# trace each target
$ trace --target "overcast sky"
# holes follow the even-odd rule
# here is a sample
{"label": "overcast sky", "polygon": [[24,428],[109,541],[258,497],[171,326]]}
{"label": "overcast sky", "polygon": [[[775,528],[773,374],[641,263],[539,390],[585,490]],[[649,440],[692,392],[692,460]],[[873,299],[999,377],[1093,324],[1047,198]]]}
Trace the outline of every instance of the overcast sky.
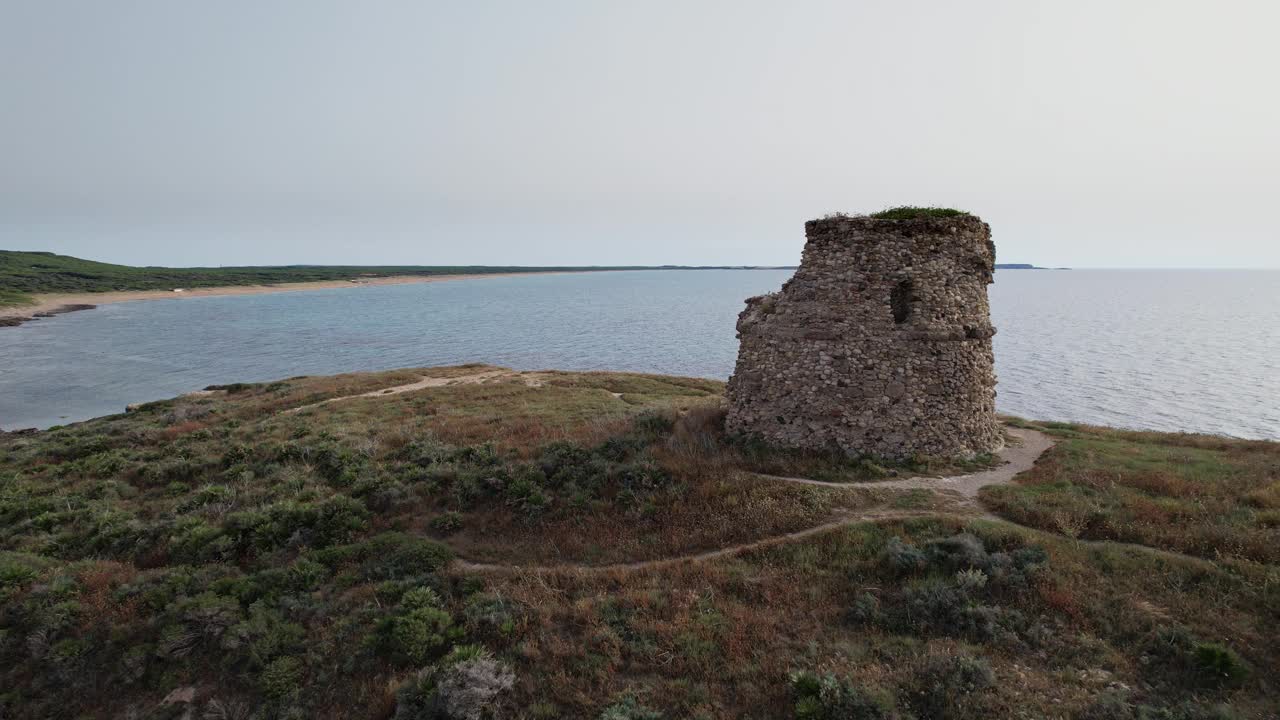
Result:
{"label": "overcast sky", "polygon": [[0,0],[0,249],[39,249],[132,264],[396,263],[405,264],[793,264],[799,260],[804,220],[836,210],[862,212],[900,204],[956,206],[990,221],[1002,261],[1078,267],[1280,267],[1280,41],[1280,3],[1273,0],[990,0],[569,2],[246,0]]}

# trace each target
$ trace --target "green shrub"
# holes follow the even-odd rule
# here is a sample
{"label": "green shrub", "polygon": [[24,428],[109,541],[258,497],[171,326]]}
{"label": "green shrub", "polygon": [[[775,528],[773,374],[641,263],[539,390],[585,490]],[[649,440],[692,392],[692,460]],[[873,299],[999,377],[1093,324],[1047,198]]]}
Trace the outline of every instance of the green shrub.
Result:
{"label": "green shrub", "polygon": [[1030,622],[1017,610],[979,603],[975,598],[978,588],[958,584],[954,579],[949,581],[935,578],[903,589],[889,602],[885,603],[885,610],[881,616],[885,625],[899,633],[924,635],[933,634],[968,638],[977,641],[995,641],[1014,642],[1032,637]]}
{"label": "green shrub", "polygon": [[503,465],[503,459],[496,446],[490,441],[482,444],[462,447],[455,450],[451,459],[454,463],[480,468],[494,468]]}
{"label": "green shrub", "polygon": [[990,562],[990,557],[981,539],[969,533],[959,533],[959,534],[930,542],[925,546],[930,565],[949,572],[968,569],[984,569]]}
{"label": "green shrub", "polygon": [[573,443],[561,441],[547,445],[540,452],[537,463],[538,469],[545,478],[545,484],[550,488],[570,490],[577,488],[593,494],[603,486],[608,479],[610,472],[610,461],[601,454],[586,449]]}
{"label": "green shrub", "polygon": [[330,575],[329,569],[322,564],[307,557],[300,557],[291,564],[287,571],[288,586],[294,591],[309,591],[318,588]]}
{"label": "green shrub", "polygon": [[396,720],[489,720],[506,716],[502,707],[504,698],[514,686],[515,676],[509,668],[481,648],[471,648],[433,667],[422,670],[401,686],[397,692]]}
{"label": "green shrub", "polygon": [[1156,707],[1146,704],[1136,705],[1131,702],[1127,692],[1112,691],[1103,694],[1073,717],[1077,720],[1239,720],[1239,716],[1228,705],[1203,705],[1191,702],[1185,702],[1171,707]]}
{"label": "green shrub", "polygon": [[908,702],[917,715],[942,720],[988,717],[984,710],[983,694],[994,685],[995,675],[986,660],[968,655],[947,653],[929,658],[915,676]]}
{"label": "green shrub", "polygon": [[326,444],[312,448],[308,458],[318,474],[323,478],[331,483],[338,485],[349,485],[355,480],[365,464],[365,459],[347,447]]}
{"label": "green shrub", "polygon": [[855,624],[872,625],[882,622],[882,617],[880,601],[872,593],[862,592],[855,596],[854,600],[845,617],[848,621]]}
{"label": "green shrub", "polygon": [[239,603],[236,598],[224,596],[214,592],[203,592],[194,597],[184,598],[177,603],[177,618],[185,628],[203,642],[216,646],[229,630],[244,620]]}
{"label": "green shrub", "polygon": [[363,504],[352,498],[342,495],[335,495],[322,502],[317,509],[317,515],[313,528],[315,535],[313,546],[320,547],[327,545],[348,542],[355,535],[368,529],[369,512]]}
{"label": "green shrub", "polygon": [[1154,655],[1162,661],[1161,665],[1166,669],[1177,671],[1196,684],[1211,686],[1237,684],[1250,674],[1247,664],[1233,650],[1219,643],[1201,641],[1181,625],[1161,629],[1155,637],[1152,649]]}
{"label": "green shrub", "polygon": [[362,503],[344,495],[335,495],[317,504],[289,501],[277,502],[262,510],[245,511],[229,514],[224,521],[224,529],[242,552],[258,551],[263,552],[273,550],[295,540],[312,547],[320,548],[349,541],[357,534],[367,529],[369,513]]}
{"label": "green shrub", "polygon": [[191,481],[201,475],[205,468],[202,464],[182,456],[173,456],[143,464],[141,473],[142,477],[149,485],[156,486],[176,482],[183,483]]}
{"label": "green shrub", "polygon": [[1228,683],[1240,681],[1249,674],[1247,666],[1241,658],[1231,649],[1221,644],[1208,642],[1201,642],[1194,645],[1192,649],[1192,656],[1194,660],[1194,665],[1200,675],[1215,682]]}
{"label": "green shrub", "polygon": [[655,410],[647,410],[636,415],[632,422],[633,428],[639,437],[651,440],[662,438],[670,435],[675,425],[675,417],[673,413]]}
{"label": "green shrub", "polygon": [[250,605],[248,618],[232,627],[223,635],[222,644],[223,649],[229,651],[238,663],[254,668],[264,668],[277,657],[294,653],[300,649],[306,634],[301,626],[287,621],[280,611],[270,607],[260,600]]}
{"label": "green shrub", "polygon": [[432,437],[428,436],[414,440],[408,444],[397,453],[398,458],[423,468],[429,467],[447,462],[457,454],[457,449]]}
{"label": "green shrub", "polygon": [[205,507],[210,505],[228,503],[234,500],[235,492],[229,486],[218,484],[209,484],[201,487],[179,506],[179,510],[188,511]]}
{"label": "green shrub", "polygon": [[432,529],[441,534],[451,534],[460,530],[463,526],[463,516],[459,513],[455,511],[447,511],[437,516],[432,518],[429,524]]}
{"label": "green shrub", "polygon": [[1234,711],[1230,706],[1221,704],[1215,705],[1202,705],[1188,701],[1171,707],[1158,708],[1147,705],[1141,705],[1136,708],[1136,720],[1241,720],[1241,716]]}
{"label": "green shrub", "polygon": [[34,568],[10,558],[0,558],[0,590],[17,590],[34,580],[38,574]]}
{"label": "green shrub", "polygon": [[1136,709],[1128,700],[1127,694],[1118,692],[1106,692],[1093,701],[1075,716],[1075,720],[1134,720]]}
{"label": "green shrub", "polygon": [[651,459],[647,458],[641,458],[619,466],[616,472],[618,480],[624,489],[634,492],[647,492],[664,487],[670,482],[670,475]]}
{"label": "green shrub", "polygon": [[117,449],[89,456],[80,460],[81,471],[85,476],[104,478],[116,476],[129,466],[129,461],[122,451]]}
{"label": "green shrub", "polygon": [[168,550],[174,561],[195,564],[218,561],[228,559],[234,553],[234,544],[231,538],[224,537],[223,528],[212,525],[198,517],[185,516],[176,520],[170,531],[168,539]]}
{"label": "green shrub", "polygon": [[902,220],[932,218],[944,218],[970,216],[969,212],[948,208],[908,206],[899,206],[870,214],[870,218],[889,220]]}
{"label": "green shrub", "polygon": [[643,705],[633,695],[626,695],[620,700],[604,709],[599,716],[597,720],[663,720],[664,714]]}
{"label": "green shrub", "polygon": [[270,662],[262,671],[259,677],[259,687],[268,698],[279,699],[290,695],[299,689],[304,670],[303,662],[295,657],[287,656],[278,658]]}
{"label": "green shrub", "polygon": [[818,675],[805,671],[791,673],[790,679],[794,716],[798,720],[886,720],[897,717],[891,697],[880,691],[870,691],[853,685],[830,674]]}
{"label": "green shrub", "polygon": [[228,394],[240,394],[260,387],[261,385],[257,383],[249,383],[238,382],[234,383],[219,385],[211,385],[204,388],[205,391],[224,391]]}
{"label": "green shrub", "polygon": [[404,658],[413,663],[421,665],[445,652],[453,642],[461,637],[461,631],[453,625],[453,620],[449,613],[441,608],[439,596],[428,588],[420,588],[404,593],[397,614],[390,620],[389,635],[393,649]]}
{"label": "green shrub", "polygon": [[517,509],[527,517],[534,517],[541,514],[551,506],[552,498],[533,478],[526,475],[521,475],[508,484],[505,490],[507,504]]}
{"label": "green shrub", "polygon": [[460,468],[452,479],[452,493],[458,505],[465,508],[474,506],[482,500],[496,495],[502,492],[510,480],[507,468],[499,466],[465,466]]}
{"label": "green shrub", "polygon": [[424,586],[419,586],[411,589],[402,594],[401,601],[402,606],[409,609],[422,608],[443,608],[443,602],[440,596],[434,589]]}
{"label": "green shrub", "polygon": [[925,554],[913,545],[905,542],[900,538],[895,536],[889,539],[880,555],[881,564],[892,573],[898,575],[908,574],[917,572],[927,567],[928,560]]}
{"label": "green shrub", "polygon": [[518,609],[512,602],[498,595],[478,594],[469,598],[463,612],[469,630],[482,637],[505,638],[510,637],[515,631],[518,618]]}
{"label": "green shrub", "polygon": [[236,444],[228,448],[223,454],[221,459],[221,463],[224,468],[228,468],[242,464],[247,463],[252,459],[254,454],[251,448],[242,444]]}
{"label": "green shrub", "polygon": [[421,670],[400,685],[396,693],[396,707],[394,720],[438,720],[437,684],[438,676],[437,670],[433,667]]}
{"label": "green shrub", "polygon": [[648,443],[643,438],[632,435],[613,436],[604,441],[595,451],[598,456],[610,462],[623,462],[645,448]]}
{"label": "green shrub", "polygon": [[359,545],[348,546],[338,553],[319,557],[323,563],[328,556],[331,567],[334,560],[348,556],[361,560],[360,575],[364,580],[403,580],[424,577],[445,566],[452,556],[451,550],[446,546],[429,539],[394,532],[380,534]]}

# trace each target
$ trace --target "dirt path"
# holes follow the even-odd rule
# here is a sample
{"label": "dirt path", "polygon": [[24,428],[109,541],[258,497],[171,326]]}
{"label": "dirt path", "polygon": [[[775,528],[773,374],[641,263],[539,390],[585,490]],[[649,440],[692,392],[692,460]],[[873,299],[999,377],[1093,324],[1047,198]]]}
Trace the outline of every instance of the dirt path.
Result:
{"label": "dirt path", "polygon": [[427,388],[486,383],[498,380],[519,379],[531,387],[542,386],[542,376],[535,372],[524,372],[498,368],[464,375],[445,377],[430,377],[424,376],[416,382],[352,395],[338,397],[282,411],[286,414],[293,414],[337,402],[361,398],[380,397],[387,397]]}
{"label": "dirt path", "polygon": [[[603,565],[591,565],[567,563],[543,566],[527,566],[472,562],[464,559],[455,560],[454,567],[465,572],[506,573],[585,572],[593,573],[660,569],[684,563],[708,561],[799,540],[862,522],[892,520],[931,516],[953,516],[957,513],[941,513],[925,510],[893,510],[884,508],[842,515],[833,520],[805,529],[699,553],[660,559]],[[978,492],[984,486],[1009,483],[1014,476],[1031,468],[1042,453],[1054,445],[1049,437],[1037,431],[1011,428],[1008,432],[1020,443],[1005,448],[999,455],[1005,463],[994,469],[965,475],[937,478],[914,478],[872,483],[831,483],[798,478],[759,476],[772,480],[829,487],[902,491],[920,489],[939,491],[958,496],[960,508],[977,511],[965,516],[998,519],[982,508],[977,499]]]}
{"label": "dirt path", "polygon": [[1053,441],[1047,436],[1036,431],[1009,428],[1007,432],[1019,441],[1018,445],[1007,447],[998,454],[1005,463],[993,469],[969,474],[939,478],[921,477],[853,484],[828,482],[808,479],[765,475],[759,476],[773,480],[826,487],[857,487],[867,489],[885,489],[900,490],[923,489],[955,492],[971,501],[975,500],[981,488],[989,485],[1006,484],[1017,474],[1031,468],[1038,457],[1053,445]]}

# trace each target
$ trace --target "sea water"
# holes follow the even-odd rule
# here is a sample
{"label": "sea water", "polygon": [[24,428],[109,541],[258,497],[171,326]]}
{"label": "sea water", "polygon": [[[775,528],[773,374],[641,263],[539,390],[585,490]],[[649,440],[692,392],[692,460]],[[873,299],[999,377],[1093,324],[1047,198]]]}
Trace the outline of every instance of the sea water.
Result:
{"label": "sea water", "polygon": [[[737,348],[734,325],[746,297],[779,289],[791,270],[671,270],[522,276],[245,296],[201,297],[113,304],[0,330],[0,428],[45,427],[123,411],[126,404],[170,397],[217,383],[264,381],[294,376],[477,362],[527,369],[620,370],[724,378],[732,372]],[[1066,271],[998,270],[991,292],[1000,411],[1026,417],[1158,430],[1207,432],[1249,438],[1280,438],[1280,271]]]}

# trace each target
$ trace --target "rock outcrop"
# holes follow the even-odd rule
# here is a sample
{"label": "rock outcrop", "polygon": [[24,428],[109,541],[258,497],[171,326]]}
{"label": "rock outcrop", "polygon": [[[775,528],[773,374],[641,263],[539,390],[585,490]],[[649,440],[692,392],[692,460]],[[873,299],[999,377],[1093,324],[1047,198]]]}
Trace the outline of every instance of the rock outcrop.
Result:
{"label": "rock outcrop", "polygon": [[998,450],[1004,442],[994,413],[995,381],[987,287],[993,280],[995,253],[988,225],[973,215],[898,220],[837,216],[806,222],[807,241],[800,267],[778,293],[750,298],[737,324],[740,346],[736,369],[728,384],[727,430],[785,447],[820,449],[836,447],[849,453],[901,459],[916,456],[965,456]]}

